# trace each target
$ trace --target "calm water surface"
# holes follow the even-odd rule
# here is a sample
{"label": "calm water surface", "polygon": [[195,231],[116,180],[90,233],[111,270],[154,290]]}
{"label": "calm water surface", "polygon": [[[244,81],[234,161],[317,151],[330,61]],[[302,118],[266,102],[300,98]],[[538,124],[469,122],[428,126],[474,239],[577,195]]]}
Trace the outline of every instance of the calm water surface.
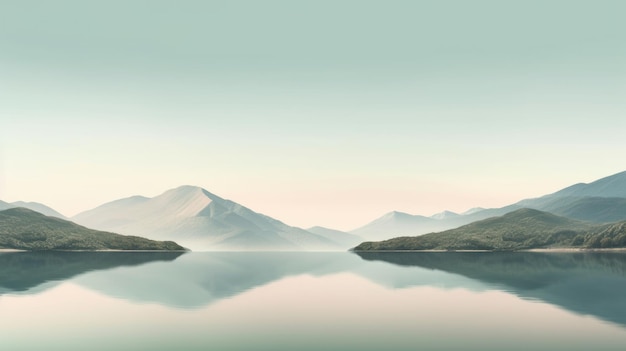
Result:
{"label": "calm water surface", "polygon": [[626,343],[626,255],[619,253],[384,253],[164,253],[82,253],[0,253],[0,346],[5,350],[527,350],[623,350]]}

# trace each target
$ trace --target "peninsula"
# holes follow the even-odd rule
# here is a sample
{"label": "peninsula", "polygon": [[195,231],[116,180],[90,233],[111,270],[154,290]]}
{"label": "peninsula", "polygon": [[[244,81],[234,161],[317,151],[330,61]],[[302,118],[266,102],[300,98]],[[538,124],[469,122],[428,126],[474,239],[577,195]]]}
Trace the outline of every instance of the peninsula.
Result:
{"label": "peninsula", "polygon": [[490,218],[465,225],[458,228],[441,232],[409,237],[399,237],[387,240],[374,242],[364,242],[352,249],[354,251],[470,251],[476,250],[485,251],[514,251],[540,249],[595,249],[626,248],[626,222],[620,222],[600,225],[571,219],[546,212],[532,209],[524,208],[509,213],[502,216]]}
{"label": "peninsula", "polygon": [[130,250],[147,251],[186,251],[185,248],[172,241],[155,241],[135,236],[128,236],[107,232],[92,230],[69,221],[54,217],[46,216],[42,214],[25,208],[18,207],[0,211],[0,249],[39,251],[45,250],[74,251],[118,250],[123,251]]}

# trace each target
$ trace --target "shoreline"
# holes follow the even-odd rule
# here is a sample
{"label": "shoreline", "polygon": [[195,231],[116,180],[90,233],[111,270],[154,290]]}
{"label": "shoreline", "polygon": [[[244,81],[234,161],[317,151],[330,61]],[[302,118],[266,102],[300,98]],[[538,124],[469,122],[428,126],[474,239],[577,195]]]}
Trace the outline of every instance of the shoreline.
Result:
{"label": "shoreline", "polygon": [[435,249],[427,250],[349,250],[353,252],[388,252],[392,253],[411,252],[417,253],[421,252],[428,253],[454,253],[458,252],[467,253],[475,252],[480,253],[505,252],[509,253],[522,252],[554,253],[577,253],[592,252],[622,252],[626,253],[626,248],[537,248],[535,249],[507,250],[433,250]]}
{"label": "shoreline", "polygon": [[524,252],[626,252],[626,248],[541,248],[539,249],[534,249],[518,250]]}
{"label": "shoreline", "polygon": [[34,250],[12,249],[4,249],[0,248],[0,253],[23,252],[134,252],[132,253],[141,252],[191,252],[191,250],[115,250],[111,249],[101,250],[57,250],[53,249],[47,250]]}

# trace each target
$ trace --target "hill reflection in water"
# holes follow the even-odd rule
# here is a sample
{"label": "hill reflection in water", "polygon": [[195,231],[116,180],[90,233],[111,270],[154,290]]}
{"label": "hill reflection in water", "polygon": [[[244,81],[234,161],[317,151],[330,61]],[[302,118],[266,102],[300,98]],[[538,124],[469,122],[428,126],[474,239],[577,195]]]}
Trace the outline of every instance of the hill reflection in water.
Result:
{"label": "hill reflection in water", "polygon": [[624,293],[626,289],[626,253],[611,252],[551,253],[518,252],[510,253],[469,253],[449,252],[443,253],[421,252],[357,252],[360,257],[368,261],[384,261],[400,267],[419,267],[461,275],[490,285],[498,289],[507,291],[523,298],[546,302],[580,314],[593,315],[602,319],[626,326],[626,300]]}
{"label": "hill reflection in water", "polygon": [[180,252],[72,252],[47,251],[43,252],[13,252],[0,254],[0,293],[17,292],[26,292],[45,283],[66,280],[84,273],[121,267],[135,266],[158,261],[172,261],[184,253]]}

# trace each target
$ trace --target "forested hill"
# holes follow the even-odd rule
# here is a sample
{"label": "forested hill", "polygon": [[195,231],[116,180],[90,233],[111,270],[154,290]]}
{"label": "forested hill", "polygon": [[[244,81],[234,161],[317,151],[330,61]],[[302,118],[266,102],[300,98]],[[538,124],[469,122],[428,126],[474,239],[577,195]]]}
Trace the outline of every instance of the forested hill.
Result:
{"label": "forested hill", "polygon": [[455,229],[413,237],[400,237],[378,242],[363,242],[352,250],[358,251],[379,250],[482,250],[505,251],[545,248],[607,248],[626,247],[626,222],[601,225],[595,225],[558,216],[546,212],[530,209],[521,209],[499,217],[495,217],[475,222]]}
{"label": "forested hill", "polygon": [[46,216],[40,213],[24,208],[12,208],[0,212],[0,249],[39,250],[168,250],[173,251],[186,249],[172,241],[156,241],[134,236],[126,236],[112,233],[93,230],[62,219]]}

